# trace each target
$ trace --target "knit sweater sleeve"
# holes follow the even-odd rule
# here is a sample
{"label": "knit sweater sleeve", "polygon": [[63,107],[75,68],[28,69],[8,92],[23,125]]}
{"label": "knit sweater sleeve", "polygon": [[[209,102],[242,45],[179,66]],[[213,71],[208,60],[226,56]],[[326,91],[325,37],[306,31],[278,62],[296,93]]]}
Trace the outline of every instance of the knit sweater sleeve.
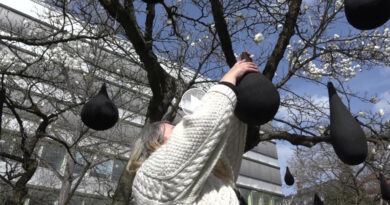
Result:
{"label": "knit sweater sleeve", "polygon": [[221,155],[227,141],[227,128],[234,116],[233,112],[236,104],[236,98],[235,94],[231,89],[224,85],[214,85],[206,94],[203,98],[201,106],[191,115],[185,116],[179,124],[175,127],[169,140],[146,160],[137,172],[133,186],[133,192],[135,199],[141,202],[146,200],[150,203],[159,204],[164,204],[174,201],[176,202],[189,203],[193,202],[199,194],[204,183]]}

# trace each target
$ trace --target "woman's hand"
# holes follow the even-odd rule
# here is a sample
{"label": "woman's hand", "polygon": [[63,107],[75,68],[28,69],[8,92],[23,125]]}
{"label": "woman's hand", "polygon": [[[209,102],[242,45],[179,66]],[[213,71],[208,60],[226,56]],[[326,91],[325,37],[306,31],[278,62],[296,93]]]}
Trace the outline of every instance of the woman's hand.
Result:
{"label": "woman's hand", "polygon": [[234,66],[224,75],[220,81],[232,83],[234,85],[236,85],[237,80],[239,80],[245,73],[250,72],[258,72],[258,67],[252,62],[248,62],[244,60],[239,60],[241,61],[236,62]]}

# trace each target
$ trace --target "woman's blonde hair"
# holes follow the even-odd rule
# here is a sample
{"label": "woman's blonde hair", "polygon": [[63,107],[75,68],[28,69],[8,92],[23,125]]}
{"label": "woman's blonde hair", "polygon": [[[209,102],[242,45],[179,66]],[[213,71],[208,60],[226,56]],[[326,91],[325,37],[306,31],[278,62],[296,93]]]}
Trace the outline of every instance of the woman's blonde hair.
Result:
{"label": "woman's blonde hair", "polygon": [[138,138],[133,147],[133,151],[129,161],[125,169],[130,173],[135,175],[135,174],[138,169],[146,159],[163,144],[164,140],[164,128],[163,124],[167,122],[160,121],[162,122],[155,122],[150,124],[143,128],[141,132],[138,137]]}
{"label": "woman's blonde hair", "polygon": [[[164,142],[164,128],[163,124],[170,122],[161,121],[155,122],[150,124],[143,128],[143,129],[139,135],[137,140],[134,145],[132,154],[128,163],[126,167],[126,171],[130,173],[132,179],[133,179],[137,171],[141,166],[144,161],[148,159],[150,155],[160,147]],[[229,170],[223,162],[222,160],[219,160],[215,166],[212,172],[215,176],[222,180],[234,185],[231,180],[232,178],[232,173],[227,170]]]}

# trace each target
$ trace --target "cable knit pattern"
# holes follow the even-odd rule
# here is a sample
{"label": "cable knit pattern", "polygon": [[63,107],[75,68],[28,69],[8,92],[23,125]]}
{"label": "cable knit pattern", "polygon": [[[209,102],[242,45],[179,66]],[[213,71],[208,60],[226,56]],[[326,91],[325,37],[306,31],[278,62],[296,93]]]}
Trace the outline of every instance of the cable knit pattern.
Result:
{"label": "cable knit pattern", "polygon": [[191,115],[185,116],[179,124],[175,127],[169,140],[149,157],[138,170],[133,183],[133,194],[136,204],[200,204],[239,204],[238,200],[232,187],[215,177],[211,172],[220,157],[230,167],[234,177],[232,181],[236,180],[245,144],[246,125],[237,119],[233,113],[236,103],[236,97],[233,91],[225,85],[214,85],[206,94],[202,100],[202,105]]}

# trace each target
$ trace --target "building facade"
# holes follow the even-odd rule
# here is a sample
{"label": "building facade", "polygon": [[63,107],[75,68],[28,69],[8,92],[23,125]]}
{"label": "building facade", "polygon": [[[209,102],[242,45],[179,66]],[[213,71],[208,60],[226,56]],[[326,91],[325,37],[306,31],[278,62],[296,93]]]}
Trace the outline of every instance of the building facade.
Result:
{"label": "building facade", "polygon": [[[30,63],[15,59],[35,59],[35,50],[26,44],[1,45],[2,59],[1,64],[2,74],[25,67],[34,72],[41,72],[42,79],[53,76],[61,77],[60,82],[70,82],[69,84],[63,83],[50,84],[43,80],[39,81],[39,87],[35,81],[6,74],[8,92],[13,95],[24,99],[23,89],[33,88],[33,98],[43,110],[49,112],[59,110],[65,106],[85,101],[82,96],[91,95],[88,90],[96,90],[104,81],[110,89],[110,94],[119,108],[120,114],[120,122],[111,131],[82,133],[83,127],[77,114],[77,109],[72,112],[66,112],[46,130],[56,138],[47,137],[39,141],[35,148],[34,154],[39,161],[39,166],[32,179],[28,182],[29,192],[24,204],[57,204],[60,196],[66,196],[73,193],[69,204],[85,205],[90,204],[109,204],[117,182],[127,163],[132,145],[143,124],[146,111],[146,105],[150,96],[150,90],[144,82],[146,78],[146,73],[140,69],[136,62],[128,59],[122,60],[123,53],[115,52],[114,44],[111,48],[104,43],[82,40],[76,42],[50,46],[47,52],[39,51],[50,65],[44,63]],[[237,184],[242,194],[249,204],[256,205],[278,205],[282,203],[282,186],[275,142],[263,142],[250,151],[244,154],[240,172]],[[0,29],[3,36],[12,33],[16,36],[38,36],[55,30],[41,15],[50,7],[42,1],[35,1],[25,0],[24,2],[0,0],[0,12],[1,20]],[[23,141],[18,134],[18,123],[10,110],[5,109],[3,113],[2,136],[0,143],[1,152],[18,156],[22,155],[20,148]],[[27,112],[21,112],[20,117],[27,123],[26,127],[31,129],[31,135],[41,121],[35,116]],[[10,169],[18,170],[19,165],[2,157],[0,161],[0,174],[4,176],[11,174]],[[0,181],[0,201],[4,201],[9,189],[4,181]],[[264,125],[261,130],[271,129],[270,125]],[[128,42],[119,40],[123,45],[130,47]],[[57,139],[67,143],[68,147],[63,146]],[[67,186],[66,180],[71,180],[71,186]],[[176,122],[183,114],[179,112]],[[88,88],[80,91],[81,86]],[[61,67],[61,71],[57,71],[57,66]],[[51,65],[56,65],[52,70]],[[16,178],[9,181],[15,182]],[[35,12],[30,11],[33,7]],[[61,78],[65,76],[70,79]]]}

